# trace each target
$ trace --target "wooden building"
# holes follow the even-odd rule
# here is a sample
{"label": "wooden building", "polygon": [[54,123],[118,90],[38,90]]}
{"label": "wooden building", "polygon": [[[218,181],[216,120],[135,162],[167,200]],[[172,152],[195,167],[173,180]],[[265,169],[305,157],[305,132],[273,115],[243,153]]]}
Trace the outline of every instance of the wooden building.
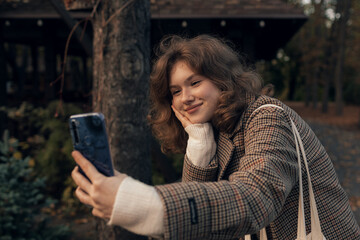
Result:
{"label": "wooden building", "polygon": [[[61,71],[66,42],[72,26],[78,21],[90,16],[95,0],[65,0],[69,11],[61,12],[65,9],[60,0],[0,0],[0,105],[4,105],[8,98],[7,105],[14,101],[30,100],[44,103],[57,97],[58,83],[50,87],[50,83],[54,83]],[[203,33],[208,33],[229,39],[252,61],[272,59],[279,48],[283,47],[307,19],[302,9],[283,0],[158,0],[151,0],[151,43],[156,44],[165,34],[185,34],[191,36]],[[69,100],[80,100],[89,94],[91,87],[91,46],[92,30],[90,21],[88,21],[84,32],[88,38],[88,45],[81,44],[73,36],[69,45],[64,97]]]}

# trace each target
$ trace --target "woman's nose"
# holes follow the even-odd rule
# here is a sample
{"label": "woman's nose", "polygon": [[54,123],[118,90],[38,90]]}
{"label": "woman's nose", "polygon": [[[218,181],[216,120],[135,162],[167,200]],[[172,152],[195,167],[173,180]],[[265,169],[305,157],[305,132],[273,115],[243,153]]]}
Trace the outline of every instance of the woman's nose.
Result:
{"label": "woman's nose", "polygon": [[185,103],[185,104],[190,102],[194,100],[195,99],[191,90],[183,90],[182,98],[182,102]]}

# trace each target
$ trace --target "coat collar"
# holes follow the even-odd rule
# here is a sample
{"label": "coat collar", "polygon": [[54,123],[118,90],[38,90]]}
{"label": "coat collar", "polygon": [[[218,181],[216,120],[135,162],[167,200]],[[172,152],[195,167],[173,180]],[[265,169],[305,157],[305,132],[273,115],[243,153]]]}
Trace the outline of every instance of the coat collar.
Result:
{"label": "coat collar", "polygon": [[278,105],[283,106],[282,103],[275,99],[267,96],[246,95],[245,102],[246,100],[246,107],[238,121],[236,126],[232,132],[228,133],[220,132],[218,136],[217,147],[217,154],[219,167],[219,171],[218,180],[221,180],[231,160],[235,150],[235,145],[233,141],[236,134],[242,131],[245,131],[246,126],[245,126],[253,111],[262,105],[269,103]]}
{"label": "coat collar", "polygon": [[243,126],[245,118],[246,112],[248,112],[249,107],[255,102],[257,96],[253,95],[247,94],[245,98],[246,104],[246,108],[239,119],[234,129],[231,133],[220,132],[219,134],[217,148],[217,154],[219,167],[219,171],[218,180],[220,180],[223,176],[228,165],[232,157],[234,152],[235,146],[233,142],[233,139],[235,135],[236,134],[243,129]]}

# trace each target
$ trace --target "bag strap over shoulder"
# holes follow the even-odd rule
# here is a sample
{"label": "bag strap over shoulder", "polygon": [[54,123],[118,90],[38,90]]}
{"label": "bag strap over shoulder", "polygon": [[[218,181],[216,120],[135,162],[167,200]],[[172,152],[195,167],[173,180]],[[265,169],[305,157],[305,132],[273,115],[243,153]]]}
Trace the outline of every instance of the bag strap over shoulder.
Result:
{"label": "bag strap over shoulder", "polygon": [[[291,122],[291,126],[295,141],[296,150],[298,159],[299,177],[299,204],[298,217],[297,240],[315,239],[318,240],[326,240],[322,233],[315,199],[312,186],[310,174],[304,147],[299,133],[292,119],[289,117]],[[305,216],[304,212],[303,189],[302,178],[301,159],[301,155],[302,155],[304,162],[305,167],[308,180],[309,194],[310,201],[311,221],[311,232],[308,236],[306,235]],[[284,110],[283,108],[277,105],[271,104],[265,104],[254,110],[252,114],[261,109],[267,107],[274,107],[279,109]],[[260,231],[260,240],[267,240],[265,228]],[[251,240],[250,235],[246,235],[244,240]]]}

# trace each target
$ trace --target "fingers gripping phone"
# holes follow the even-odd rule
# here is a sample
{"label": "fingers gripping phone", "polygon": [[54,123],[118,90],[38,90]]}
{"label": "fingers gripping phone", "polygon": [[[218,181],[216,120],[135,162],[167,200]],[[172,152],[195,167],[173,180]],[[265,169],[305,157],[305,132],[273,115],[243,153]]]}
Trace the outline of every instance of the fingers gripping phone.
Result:
{"label": "fingers gripping phone", "polygon": [[[107,176],[113,176],[114,172],[110,152],[105,124],[105,119],[102,113],[85,113],[70,116],[69,121],[70,131],[72,138],[74,149],[79,151],[86,158],[96,167],[98,171]],[[86,175],[80,168],[79,170],[85,177]]]}

